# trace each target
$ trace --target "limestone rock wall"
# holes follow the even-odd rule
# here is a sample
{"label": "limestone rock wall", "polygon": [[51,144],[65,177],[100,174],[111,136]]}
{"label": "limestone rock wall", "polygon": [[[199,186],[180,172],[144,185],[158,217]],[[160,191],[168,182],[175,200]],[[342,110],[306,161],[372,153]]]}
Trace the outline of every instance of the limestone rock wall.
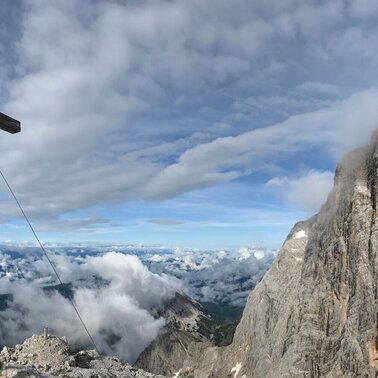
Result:
{"label": "limestone rock wall", "polygon": [[186,360],[179,378],[191,373],[195,377],[266,378],[271,377],[304,378],[327,377],[376,377],[378,373],[378,230],[377,225],[378,203],[378,138],[375,134],[369,146],[357,150],[345,157],[336,172],[334,187],[327,201],[317,216],[307,222],[297,224],[289,235],[271,268],[249,296],[241,321],[235,334],[231,347],[212,349],[212,371],[205,374],[201,367],[202,361]]}

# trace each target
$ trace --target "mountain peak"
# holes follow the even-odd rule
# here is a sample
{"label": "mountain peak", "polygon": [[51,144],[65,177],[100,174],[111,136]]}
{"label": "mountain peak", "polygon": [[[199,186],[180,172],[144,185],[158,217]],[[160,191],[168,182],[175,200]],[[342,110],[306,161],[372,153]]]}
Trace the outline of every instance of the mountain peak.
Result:
{"label": "mountain peak", "polygon": [[306,222],[300,222],[295,225],[285,241],[272,266],[263,279],[250,294],[240,323],[237,328],[232,345],[225,348],[207,347],[192,357],[188,354],[180,367],[179,378],[189,374],[200,378],[221,377],[246,378],[255,377],[282,377],[301,378],[324,377],[376,377],[378,370],[378,236],[377,214],[378,152],[378,133],[374,133],[369,145],[354,151],[346,156],[338,166],[335,176],[334,188],[318,214]]}

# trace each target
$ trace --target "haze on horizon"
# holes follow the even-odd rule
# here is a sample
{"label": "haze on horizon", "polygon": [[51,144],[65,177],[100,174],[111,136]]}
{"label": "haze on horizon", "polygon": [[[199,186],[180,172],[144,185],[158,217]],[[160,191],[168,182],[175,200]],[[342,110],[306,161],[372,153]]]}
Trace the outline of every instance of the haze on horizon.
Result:
{"label": "haze on horizon", "polygon": [[[327,2],[290,0],[279,1],[214,0],[158,1],[92,1],[4,0],[2,4],[0,38],[0,110],[22,121],[22,133],[14,136],[1,133],[2,168],[43,240],[57,242],[149,243],[216,248],[246,245],[279,246],[293,223],[318,211],[332,185],[334,167],[344,153],[367,142],[378,123],[378,79],[376,75],[378,59],[378,3],[372,0]],[[20,218],[17,208],[1,185],[0,242],[32,240],[32,236]]]}

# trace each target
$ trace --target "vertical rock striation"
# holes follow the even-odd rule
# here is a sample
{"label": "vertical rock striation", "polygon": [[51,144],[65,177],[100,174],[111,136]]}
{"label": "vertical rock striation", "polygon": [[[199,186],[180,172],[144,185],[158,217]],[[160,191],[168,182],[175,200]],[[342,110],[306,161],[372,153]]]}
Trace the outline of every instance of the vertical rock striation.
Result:
{"label": "vertical rock striation", "polygon": [[377,225],[378,205],[378,134],[373,137],[369,146],[357,150],[346,156],[336,170],[334,187],[318,215],[306,222],[298,223],[290,233],[270,270],[249,296],[241,321],[235,334],[231,347],[212,349],[212,373],[205,373],[200,367],[203,362],[186,359],[179,378],[191,374],[196,377],[264,378],[269,377],[307,378],[320,377],[376,377],[378,373],[378,229]]}
{"label": "vertical rock striation", "polygon": [[234,339],[234,347],[248,348],[245,358],[244,373],[248,377],[375,377],[378,369],[378,340],[377,336],[378,308],[377,303],[378,231],[376,220],[378,205],[377,185],[378,175],[378,139],[376,135],[369,146],[355,151],[347,156],[337,168],[334,187],[321,211],[309,225],[307,242],[303,246],[303,260],[295,268],[288,257],[292,252],[293,235],[289,236],[276,262],[256,291],[251,294],[242,319]]}

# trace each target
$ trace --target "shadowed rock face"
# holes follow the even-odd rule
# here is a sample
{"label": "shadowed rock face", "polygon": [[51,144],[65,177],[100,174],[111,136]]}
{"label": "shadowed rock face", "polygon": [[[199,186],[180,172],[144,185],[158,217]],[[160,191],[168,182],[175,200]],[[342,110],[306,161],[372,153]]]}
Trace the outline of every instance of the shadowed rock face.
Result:
{"label": "shadowed rock face", "polygon": [[378,309],[377,304],[378,231],[376,223],[377,203],[378,155],[376,136],[367,148],[360,149],[347,156],[337,170],[334,188],[312,227],[305,252],[296,303],[299,308],[295,322],[298,332],[288,350],[289,355],[288,364],[281,364],[282,368],[293,376],[302,376],[315,377],[320,376],[375,377],[377,369],[377,352],[376,338]]}
{"label": "shadowed rock face", "polygon": [[320,213],[308,221],[296,224],[290,233],[270,270],[249,296],[241,321],[236,331],[232,346],[224,348],[208,348],[200,354],[206,357],[185,358],[179,377],[192,376],[198,378],[221,377],[243,378],[288,377],[376,377],[378,369],[378,275],[378,229],[376,220],[378,212],[377,182],[378,178],[378,137],[374,136],[369,146],[355,151],[347,156],[337,168],[334,187]]}
{"label": "shadowed rock face", "polygon": [[147,348],[143,351],[134,365],[139,368],[169,377],[173,376],[180,370],[186,357],[190,351],[202,350],[212,345],[212,343],[199,333],[198,329],[201,323],[205,320],[210,320],[209,315],[205,311],[200,304],[181,292],[177,292],[174,298],[167,303],[161,314],[166,320],[166,327],[163,333]]}
{"label": "shadowed rock face", "polygon": [[[376,223],[377,206],[378,152],[376,136],[369,146],[355,151],[346,157],[336,170],[334,187],[320,213],[308,225],[307,238],[302,238],[302,244],[290,234],[272,268],[256,290],[251,294],[242,319],[234,338],[234,346],[245,349],[245,360],[239,376],[256,377],[273,377],[278,375],[284,377],[375,377],[377,369],[377,318],[378,310],[377,303],[378,231]],[[289,258],[295,250],[302,258],[296,262]]]}

